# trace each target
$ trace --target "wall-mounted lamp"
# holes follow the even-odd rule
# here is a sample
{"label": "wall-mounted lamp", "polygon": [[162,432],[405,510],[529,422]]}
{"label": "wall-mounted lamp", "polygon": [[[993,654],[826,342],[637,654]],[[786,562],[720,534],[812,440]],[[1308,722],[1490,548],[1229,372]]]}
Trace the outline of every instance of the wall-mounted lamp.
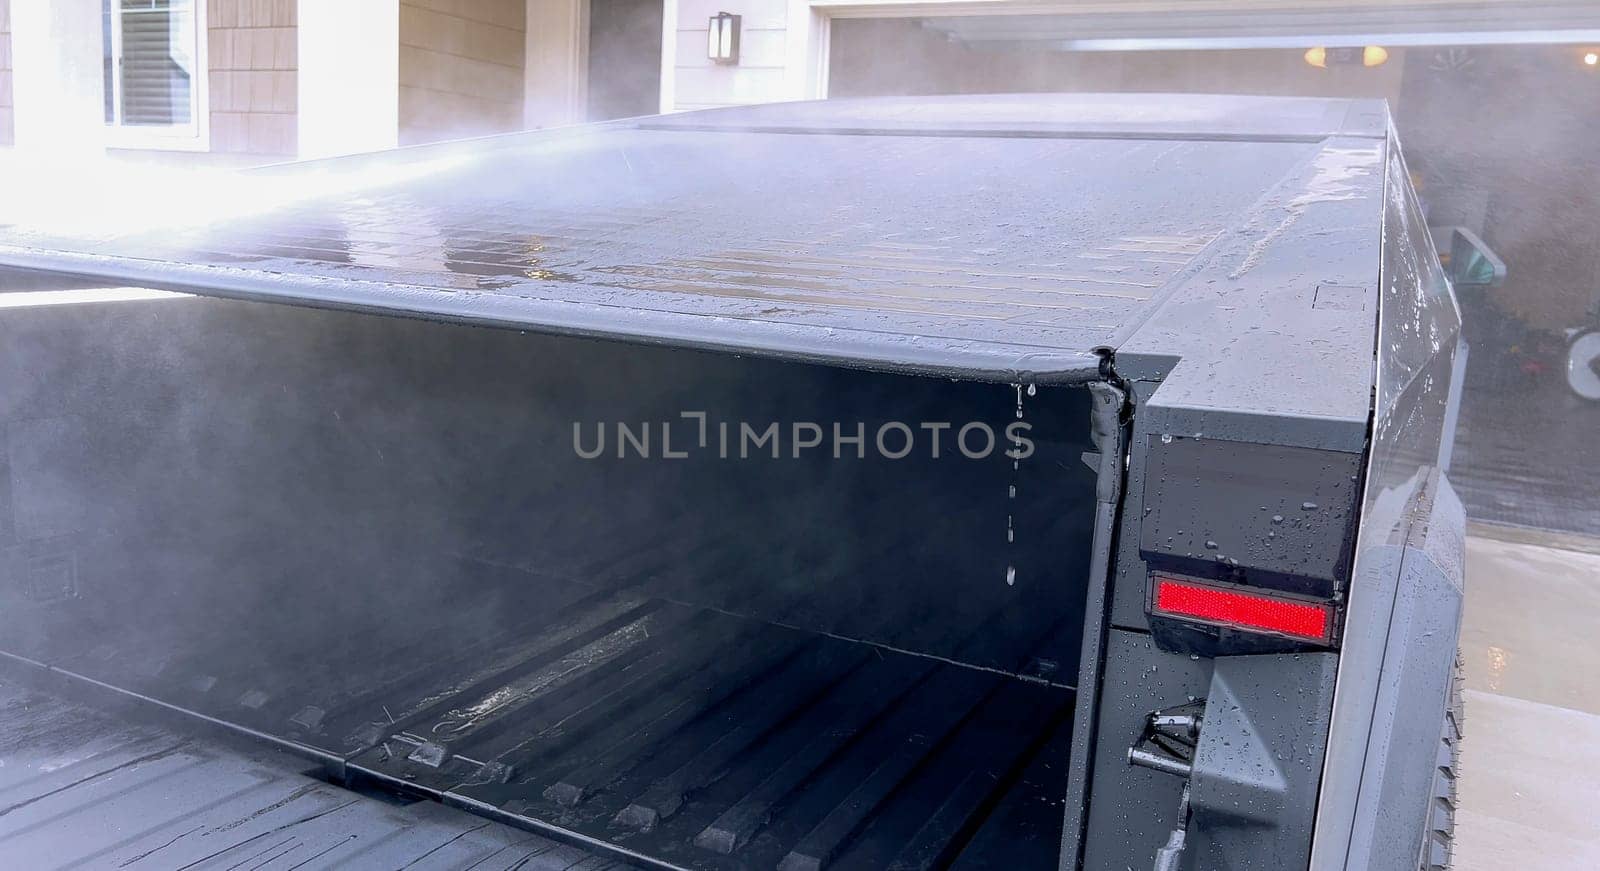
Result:
{"label": "wall-mounted lamp", "polygon": [[1583,55],[1583,62],[1586,66],[1593,67],[1600,65],[1600,52],[1590,51]]}
{"label": "wall-mounted lamp", "polygon": [[725,65],[735,65],[739,62],[741,19],[741,15],[720,12],[709,18],[708,43],[708,58],[715,63]]}

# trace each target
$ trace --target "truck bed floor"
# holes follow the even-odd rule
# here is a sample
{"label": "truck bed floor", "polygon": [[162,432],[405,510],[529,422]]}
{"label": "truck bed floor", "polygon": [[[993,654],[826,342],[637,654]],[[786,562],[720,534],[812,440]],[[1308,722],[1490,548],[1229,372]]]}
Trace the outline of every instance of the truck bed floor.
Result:
{"label": "truck bed floor", "polygon": [[429,869],[453,868],[600,871],[625,865],[547,838],[426,801],[391,803],[339,788],[304,775],[305,761],[278,752],[246,752],[163,728],[131,724],[83,705],[4,681],[0,683],[0,845],[0,867],[19,868],[105,867],[127,869],[317,869],[352,866]]}
{"label": "truck bed floor", "polygon": [[[631,589],[529,584],[471,585],[499,591],[484,601],[458,600],[452,626],[469,625],[474,611],[501,612],[478,637],[391,632],[382,619],[346,621],[346,632],[314,645],[263,615],[175,639],[169,626],[56,626],[43,637],[75,641],[24,653],[31,664],[235,728],[323,761],[350,777],[393,785],[496,820],[650,862],[697,869],[783,868],[1051,867],[1059,845],[1072,690],[1068,687],[644,596]],[[1042,639],[1018,636],[1005,656],[1020,663]],[[978,621],[971,637],[992,653],[995,634]]]}

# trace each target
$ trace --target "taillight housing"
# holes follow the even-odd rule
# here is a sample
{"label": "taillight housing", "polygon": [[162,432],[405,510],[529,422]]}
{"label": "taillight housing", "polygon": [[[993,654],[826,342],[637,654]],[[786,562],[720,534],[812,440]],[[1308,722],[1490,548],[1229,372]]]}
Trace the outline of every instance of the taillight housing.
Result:
{"label": "taillight housing", "polygon": [[1335,621],[1333,603],[1239,585],[1152,573],[1149,594],[1149,609],[1152,616],[1266,636],[1273,636],[1312,645],[1326,646],[1332,644]]}

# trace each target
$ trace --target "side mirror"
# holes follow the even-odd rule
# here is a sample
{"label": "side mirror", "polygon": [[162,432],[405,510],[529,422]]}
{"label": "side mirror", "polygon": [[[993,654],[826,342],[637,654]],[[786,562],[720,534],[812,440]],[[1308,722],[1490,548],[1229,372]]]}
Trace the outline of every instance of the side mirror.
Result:
{"label": "side mirror", "polygon": [[1473,232],[1460,226],[1430,228],[1443,265],[1454,286],[1458,288],[1473,287],[1492,287],[1500,285],[1506,278],[1507,270],[1503,261]]}

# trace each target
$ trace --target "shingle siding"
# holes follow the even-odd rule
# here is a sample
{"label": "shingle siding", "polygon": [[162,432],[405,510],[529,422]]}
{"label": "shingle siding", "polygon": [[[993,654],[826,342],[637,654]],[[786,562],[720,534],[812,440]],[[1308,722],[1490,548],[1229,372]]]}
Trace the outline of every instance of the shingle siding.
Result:
{"label": "shingle siding", "polygon": [[525,5],[523,0],[402,0],[400,5],[399,142],[406,144],[516,130],[522,127],[525,32]]}
{"label": "shingle siding", "polygon": [[0,0],[0,146],[10,146],[14,144],[14,124],[13,69],[11,45],[10,0]]}
{"label": "shingle siding", "polygon": [[271,155],[294,155],[297,148],[297,0],[207,0],[207,21],[211,151]]}

